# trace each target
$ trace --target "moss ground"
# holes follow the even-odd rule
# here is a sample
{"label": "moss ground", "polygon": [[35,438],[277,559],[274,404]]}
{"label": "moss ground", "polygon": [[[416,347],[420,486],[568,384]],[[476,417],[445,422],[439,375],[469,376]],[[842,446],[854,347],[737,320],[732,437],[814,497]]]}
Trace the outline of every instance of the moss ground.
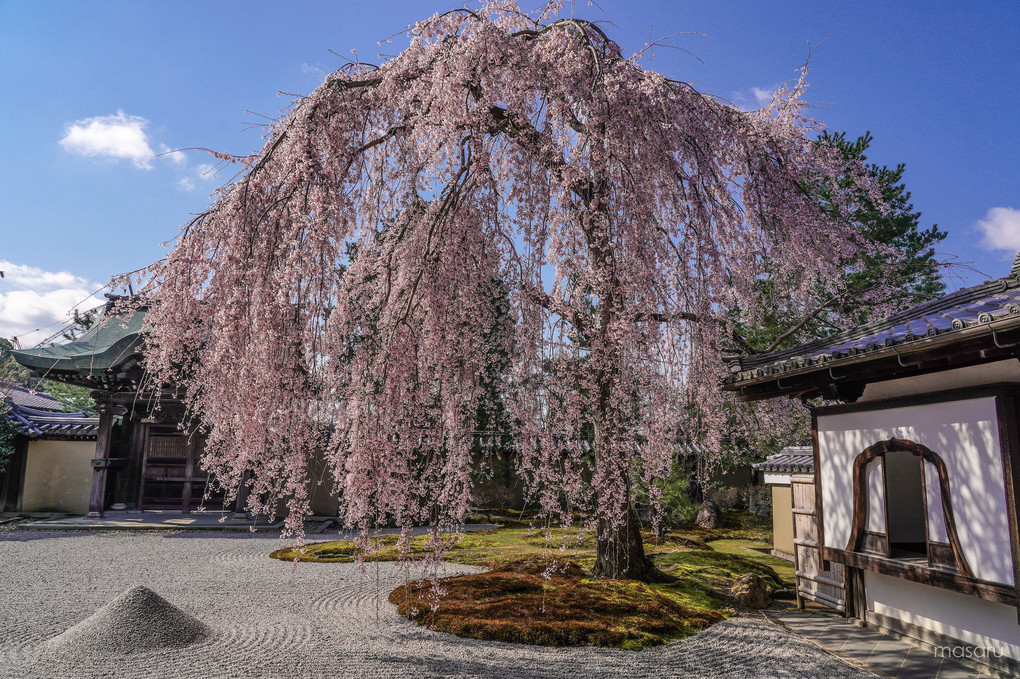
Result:
{"label": "moss ground", "polygon": [[[725,527],[714,531],[688,525],[656,539],[650,533],[645,536],[645,551],[660,570],[677,578],[672,583],[648,584],[631,581],[592,581],[584,576],[595,561],[595,536],[575,528],[540,530],[515,525],[464,534],[444,557],[449,562],[488,567],[487,573],[440,580],[441,596],[430,582],[411,583],[395,590],[389,597],[401,613],[431,628],[473,638],[547,645],[589,645],[640,648],[689,635],[733,613],[728,587],[742,574],[757,573],[776,589],[793,587],[794,565],[766,554],[771,542],[771,520],[766,518],[730,512]],[[359,552],[351,540],[308,544],[302,549],[286,548],[272,553],[273,558],[314,562],[351,562]],[[393,560],[401,558],[394,535],[377,537],[365,560]],[[425,552],[425,537],[411,540],[411,557]]]}
{"label": "moss ground", "polygon": [[444,579],[441,583],[444,593],[437,596],[432,582],[409,583],[394,590],[389,597],[400,613],[430,628],[471,638],[542,645],[591,645],[637,649],[692,634],[725,617],[721,611],[688,606],[646,584],[634,581],[593,581],[584,577],[583,571],[574,562],[542,559],[515,560],[485,573]]}

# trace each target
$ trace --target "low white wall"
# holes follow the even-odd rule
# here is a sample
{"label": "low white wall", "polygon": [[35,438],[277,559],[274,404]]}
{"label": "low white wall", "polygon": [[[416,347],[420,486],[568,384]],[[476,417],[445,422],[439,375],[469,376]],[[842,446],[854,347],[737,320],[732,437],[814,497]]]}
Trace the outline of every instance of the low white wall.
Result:
{"label": "low white wall", "polygon": [[[819,471],[823,504],[824,545],[845,550],[850,535],[853,511],[853,463],[858,454],[874,443],[894,437],[911,440],[929,448],[941,456],[947,467],[952,508],[963,551],[970,567],[978,578],[1009,585],[1014,583],[1003,472],[994,398],[989,397],[917,406],[818,416]],[[929,513],[941,510],[929,506]]]}
{"label": "low white wall", "polygon": [[989,654],[994,653],[1020,660],[1020,626],[1017,622],[1017,609],[1011,606],[984,600],[976,597],[865,570],[864,578],[868,610],[941,634],[985,650]]}
{"label": "low white wall", "polygon": [[77,514],[88,513],[92,476],[91,460],[95,454],[96,443],[92,441],[78,441],[32,440],[28,446],[21,507],[21,511],[30,512],[50,511]]}

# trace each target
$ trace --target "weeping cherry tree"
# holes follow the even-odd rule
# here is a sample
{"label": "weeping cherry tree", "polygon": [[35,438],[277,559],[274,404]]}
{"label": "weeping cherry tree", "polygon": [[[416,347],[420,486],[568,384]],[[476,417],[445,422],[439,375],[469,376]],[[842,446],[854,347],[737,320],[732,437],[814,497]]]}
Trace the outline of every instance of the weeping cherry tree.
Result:
{"label": "weeping cherry tree", "polygon": [[566,525],[577,520],[597,534],[597,577],[652,578],[631,504],[631,484],[664,476],[678,447],[695,440],[715,450],[725,418],[718,384],[724,372],[721,354],[733,335],[727,310],[737,308],[753,323],[755,282],[765,274],[805,284],[791,295],[808,299],[817,280],[839,280],[834,263],[848,260],[858,246],[845,222],[821,208],[806,187],[827,184],[832,197],[848,192],[831,178],[847,174],[839,154],[809,138],[819,127],[805,115],[803,76],[761,110],[747,112],[641,66],[593,23],[544,15],[537,19],[503,1],[433,17],[412,28],[409,48],[380,66],[350,64],[331,75],[269,131],[266,145],[206,211],[186,226],[168,257],[154,270],[148,368],[156,379],[181,385],[190,414],[209,432],[205,464],[228,489],[251,483],[250,509],[269,512],[281,498],[289,507],[289,528],[299,534],[308,511],[309,457],[315,450],[327,458],[346,523],[366,533],[379,525],[457,527],[472,504],[472,432],[491,385],[492,365],[500,365],[499,396],[512,430],[518,472],[545,516]]}

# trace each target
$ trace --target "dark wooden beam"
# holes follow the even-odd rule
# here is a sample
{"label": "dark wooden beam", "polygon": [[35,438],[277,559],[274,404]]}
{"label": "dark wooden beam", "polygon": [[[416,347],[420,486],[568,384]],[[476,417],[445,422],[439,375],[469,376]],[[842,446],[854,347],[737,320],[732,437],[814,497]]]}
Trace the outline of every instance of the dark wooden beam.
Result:
{"label": "dark wooden beam", "polygon": [[184,479],[181,511],[185,513],[190,513],[191,509],[192,493],[192,482],[194,473],[195,453],[195,435],[187,435],[186,452],[185,475]]}
{"label": "dark wooden beam", "polygon": [[901,396],[859,403],[838,404],[813,408],[812,412],[818,416],[864,412],[938,403],[946,403],[954,401],[1008,395],[1020,395],[1020,383],[1001,382],[918,394]]}
{"label": "dark wooden beam", "polygon": [[824,535],[824,522],[822,489],[820,471],[820,461],[817,418],[816,414],[812,410],[812,444],[816,524],[816,532],[819,549],[819,570],[829,570],[825,561],[823,548],[825,544]]}
{"label": "dark wooden beam", "polygon": [[92,463],[93,472],[90,496],[88,517],[97,518],[103,516],[106,485],[108,472],[106,463],[110,455],[110,450],[112,439],[113,412],[108,403],[98,407],[100,412],[95,453]]}
{"label": "dark wooden beam", "polygon": [[[1020,433],[1017,426],[1018,402],[1013,395],[1001,395],[996,398],[996,412],[1004,476],[1005,494],[1014,580],[1014,589],[1020,603],[1020,528],[1018,528],[1018,507],[1020,507]],[[1020,606],[1018,606],[1017,614],[1020,625]]]}
{"label": "dark wooden beam", "polygon": [[95,455],[92,461],[93,473],[90,496],[88,517],[97,518],[103,516],[111,448],[114,417],[124,413],[125,409],[108,401],[97,404],[97,409],[100,413],[95,451]]}
{"label": "dark wooden beam", "polygon": [[975,596],[990,601],[1016,606],[1018,601],[1016,589],[1012,586],[978,579],[952,571],[932,568],[875,555],[825,547],[823,551],[824,558],[851,567],[875,572],[953,591]]}

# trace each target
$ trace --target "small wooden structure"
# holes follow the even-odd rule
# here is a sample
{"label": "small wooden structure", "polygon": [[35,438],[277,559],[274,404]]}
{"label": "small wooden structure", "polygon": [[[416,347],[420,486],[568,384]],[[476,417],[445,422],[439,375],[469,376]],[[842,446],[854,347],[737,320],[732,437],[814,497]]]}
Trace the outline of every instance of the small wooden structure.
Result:
{"label": "small wooden structure", "polygon": [[753,464],[752,468],[760,473],[762,482],[770,487],[772,499],[773,539],[773,555],[793,561],[795,554],[794,514],[792,476],[813,473],[813,455],[811,447],[789,446],[777,454],[769,456],[765,461]]}
{"label": "small wooden structure", "polygon": [[1020,673],[1020,321],[1020,257],[1010,275],[947,295],[879,321],[790,349],[736,360],[724,387],[745,401],[784,396],[807,399],[822,397],[835,404],[812,407],[814,471],[810,477],[791,476],[799,595],[831,606],[862,623],[912,637],[935,646],[960,649],[1007,672]]}
{"label": "small wooden structure", "polygon": [[141,364],[147,306],[140,303],[129,311],[117,310],[113,299],[103,315],[80,339],[66,344],[43,348],[11,351],[12,357],[36,376],[92,388],[99,415],[93,425],[92,436],[95,441],[88,478],[75,480],[89,487],[88,515],[98,517],[115,504],[132,510],[163,509],[189,512],[201,505],[214,509],[234,509],[222,505],[223,492],[210,486],[209,479],[198,463],[204,443],[203,437],[181,430],[183,407],[170,390],[145,389]]}

